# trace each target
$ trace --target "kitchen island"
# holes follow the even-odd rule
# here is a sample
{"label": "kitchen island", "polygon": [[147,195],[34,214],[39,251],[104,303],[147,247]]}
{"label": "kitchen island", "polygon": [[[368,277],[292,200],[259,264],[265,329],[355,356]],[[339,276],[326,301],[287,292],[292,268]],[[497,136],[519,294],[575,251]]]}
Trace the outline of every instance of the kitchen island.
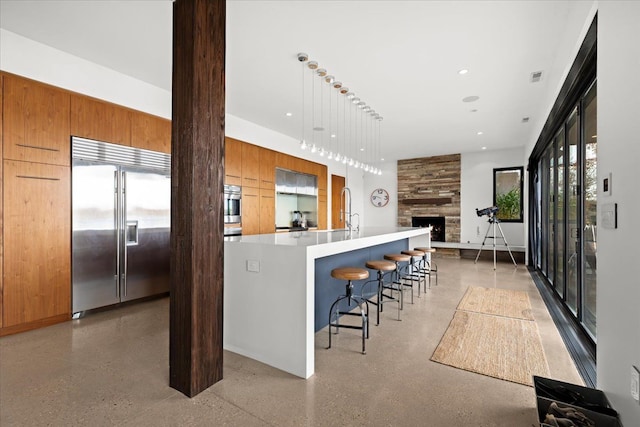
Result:
{"label": "kitchen island", "polygon": [[341,230],[295,232],[245,236],[226,239],[224,245],[224,348],[306,379],[314,374],[314,334],[328,322],[328,301],[332,301],[344,292],[344,283],[331,278],[328,272],[335,267],[356,266],[364,268],[364,260],[381,259],[384,254],[421,246],[430,247],[430,232],[428,228],[392,227],[366,227],[357,232]]}

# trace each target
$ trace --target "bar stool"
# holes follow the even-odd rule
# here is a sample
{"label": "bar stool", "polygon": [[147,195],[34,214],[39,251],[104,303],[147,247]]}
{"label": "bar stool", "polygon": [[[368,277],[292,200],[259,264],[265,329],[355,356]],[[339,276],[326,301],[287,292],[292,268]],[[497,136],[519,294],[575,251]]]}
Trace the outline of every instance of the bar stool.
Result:
{"label": "bar stool", "polygon": [[425,294],[426,292],[426,275],[423,268],[421,268],[421,264],[425,256],[425,252],[420,250],[414,249],[416,250],[405,250],[401,252],[402,254],[409,255],[411,258],[409,265],[409,269],[408,273],[412,280],[418,280],[418,295],[420,298],[421,292],[420,283],[424,280],[425,284]]}
{"label": "bar stool", "polygon": [[[366,354],[365,347],[365,338],[369,338],[369,309],[368,302],[365,298],[353,294],[353,280],[363,280],[369,278],[369,273],[366,269],[351,267],[344,267],[331,270],[331,276],[334,278],[347,281],[345,288],[345,294],[338,297],[331,306],[329,313],[329,345],[327,349],[331,348],[331,328],[336,327],[336,334],[339,333],[339,328],[362,329],[362,354]],[[361,316],[362,320],[361,326],[340,324],[339,321],[341,315]],[[340,313],[338,305],[342,300],[346,300],[349,308],[351,304],[353,300],[360,309],[360,313],[351,313],[348,309],[346,312]],[[335,310],[335,322],[331,321]],[[366,306],[366,311],[363,307]]]}
{"label": "bar stool", "polygon": [[[424,247],[418,247],[414,250],[419,250],[425,252],[425,256],[423,258],[423,266],[424,264],[423,272],[429,276],[429,288],[431,285],[431,272],[435,273],[436,283],[436,287],[438,283],[438,271],[436,263],[434,262],[432,258],[436,252],[436,248],[428,247],[430,248]],[[428,253],[429,255],[430,261],[427,257]]]}
{"label": "bar stool", "polygon": [[[380,314],[383,310],[383,305],[388,302],[398,302],[398,320],[400,320],[400,309],[402,293],[402,290],[399,286],[395,288],[392,280],[386,286],[384,282],[384,275],[392,272],[396,270],[396,265],[394,262],[383,260],[372,260],[365,263],[366,267],[377,271],[377,279],[366,282],[362,288],[362,295],[364,296],[368,284],[377,282],[377,298],[375,302],[370,299],[366,300],[371,304],[376,305],[377,316],[376,319],[376,325],[379,325],[380,321]],[[384,292],[387,288],[391,293],[395,290],[398,290],[399,294],[397,298],[394,298],[392,294],[385,294]]]}
{"label": "bar stool", "polygon": [[[402,286],[406,286],[411,288],[411,302],[413,305],[413,282],[412,278],[408,274],[408,268],[411,258],[409,255],[395,253],[397,254],[385,254],[383,258],[386,260],[389,260],[395,262],[396,266],[395,274],[396,280],[394,281],[399,287],[401,291],[401,310],[403,309],[404,303],[404,298],[402,294]],[[400,266],[401,261],[407,263],[406,265]]]}

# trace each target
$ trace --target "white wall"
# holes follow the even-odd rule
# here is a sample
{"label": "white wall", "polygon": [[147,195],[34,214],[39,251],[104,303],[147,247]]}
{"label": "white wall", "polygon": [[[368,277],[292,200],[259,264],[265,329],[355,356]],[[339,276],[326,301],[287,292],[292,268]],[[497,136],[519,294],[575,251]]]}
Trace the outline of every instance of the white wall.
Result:
{"label": "white wall", "polygon": [[[640,103],[638,97],[640,93],[640,43],[640,2],[614,1],[603,1],[599,3],[598,22],[598,179],[600,184],[605,174],[612,173],[612,196],[603,196],[599,183],[598,204],[597,337],[597,365],[598,387],[606,392],[613,405],[620,413],[625,426],[640,426],[640,405],[630,397],[630,371],[632,365],[640,367],[640,282],[637,265],[640,234],[638,223],[640,216],[640,167]],[[602,227],[601,208],[604,203],[618,203],[618,229],[606,229]]]}
{"label": "white wall", "polygon": [[[484,151],[469,153],[462,153],[461,158],[461,211],[460,218],[461,226],[460,241],[466,243],[481,243],[488,229],[488,216],[478,217],[475,208],[482,209],[493,205],[493,168],[524,166],[526,171],[524,152],[524,147],[515,149]],[[525,223],[500,223],[508,244],[512,246],[525,246]]]}

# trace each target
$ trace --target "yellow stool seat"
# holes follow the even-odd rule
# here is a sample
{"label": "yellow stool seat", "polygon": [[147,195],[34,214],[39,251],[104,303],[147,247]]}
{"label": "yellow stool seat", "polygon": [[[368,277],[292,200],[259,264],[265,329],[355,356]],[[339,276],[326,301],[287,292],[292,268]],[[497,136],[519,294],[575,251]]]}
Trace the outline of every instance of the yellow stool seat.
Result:
{"label": "yellow stool seat", "polygon": [[408,262],[412,259],[409,255],[403,254],[385,254],[384,257],[385,260],[389,260],[397,262]]}
{"label": "yellow stool seat", "polygon": [[361,280],[369,278],[369,272],[365,269],[353,267],[345,267],[341,268],[336,268],[331,271],[331,277],[341,280]]}
{"label": "yellow stool seat", "polygon": [[396,266],[394,262],[382,260],[376,260],[372,261],[367,261],[365,265],[366,265],[366,267],[374,270],[383,271],[392,271],[396,269]]}

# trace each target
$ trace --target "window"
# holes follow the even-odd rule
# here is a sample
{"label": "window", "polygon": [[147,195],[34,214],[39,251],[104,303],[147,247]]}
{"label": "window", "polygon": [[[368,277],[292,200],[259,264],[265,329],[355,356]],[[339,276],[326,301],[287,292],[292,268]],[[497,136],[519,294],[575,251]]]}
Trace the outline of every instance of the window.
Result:
{"label": "window", "polygon": [[523,222],[523,167],[510,167],[508,168],[495,168],[493,178],[493,204],[499,208],[496,217],[503,222]]}

